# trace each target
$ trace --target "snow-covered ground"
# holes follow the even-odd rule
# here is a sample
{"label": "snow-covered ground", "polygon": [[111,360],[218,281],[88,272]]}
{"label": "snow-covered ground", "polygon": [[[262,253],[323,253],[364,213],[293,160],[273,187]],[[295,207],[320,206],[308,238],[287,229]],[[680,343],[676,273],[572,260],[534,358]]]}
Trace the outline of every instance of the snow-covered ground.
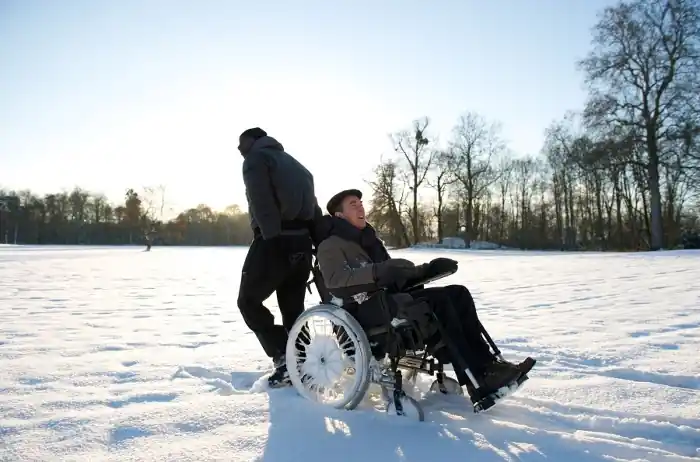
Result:
{"label": "snow-covered ground", "polygon": [[[236,308],[238,279],[245,248],[154,248],[149,254],[138,248],[5,247],[0,248],[0,460],[5,461],[303,461],[484,461],[699,460],[700,451],[700,251],[680,251],[651,254],[547,253],[505,251],[457,252],[450,254],[460,261],[460,272],[440,283],[463,283],[473,291],[484,323],[507,357],[520,359],[530,354],[540,360],[524,388],[485,414],[474,415],[463,398],[426,396],[426,421],[422,423],[370,410],[339,411],[312,404],[290,389],[234,394],[231,385],[247,389],[270,368],[254,336],[247,331]],[[393,253],[420,262],[449,251],[411,250]],[[427,376],[418,385],[424,391],[430,383]],[[306,296],[309,305],[318,300],[316,294]]]}

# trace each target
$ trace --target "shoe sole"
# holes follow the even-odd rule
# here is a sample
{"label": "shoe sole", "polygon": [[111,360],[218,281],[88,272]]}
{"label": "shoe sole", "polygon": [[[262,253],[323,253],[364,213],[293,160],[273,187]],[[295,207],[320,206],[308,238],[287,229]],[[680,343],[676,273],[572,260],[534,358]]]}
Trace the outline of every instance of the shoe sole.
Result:
{"label": "shoe sole", "polygon": [[484,412],[492,407],[501,400],[509,396],[519,389],[529,378],[528,373],[530,372],[537,362],[534,358],[527,357],[519,367],[520,372],[521,372],[518,378],[494,392],[482,398],[473,404],[474,412],[477,413]]}

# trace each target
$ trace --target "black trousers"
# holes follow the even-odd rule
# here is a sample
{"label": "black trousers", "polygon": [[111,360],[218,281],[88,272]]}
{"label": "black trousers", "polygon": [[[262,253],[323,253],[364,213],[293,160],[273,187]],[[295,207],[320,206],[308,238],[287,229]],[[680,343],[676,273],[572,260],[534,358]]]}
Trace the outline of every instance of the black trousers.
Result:
{"label": "black trousers", "polygon": [[[425,322],[436,322],[439,328],[438,332],[426,339],[427,346],[435,346],[441,341],[447,346],[435,352],[435,357],[442,362],[452,364],[459,382],[463,385],[470,383],[465,371],[466,367],[477,377],[483,374],[488,365],[494,360],[495,356],[484,338],[472,295],[466,287],[458,285],[411,290],[410,292],[414,300],[424,299],[435,317],[432,321],[427,317]],[[386,325],[393,317],[401,317],[400,309],[397,305],[384,306],[390,311],[386,314],[381,305],[371,300],[361,304],[352,303],[345,307],[358,321],[365,330]],[[412,309],[408,306],[402,309]]]}
{"label": "black trousers", "polygon": [[447,337],[442,340],[451,345],[446,350],[447,358],[454,368],[458,376],[462,375],[462,367],[467,367],[477,376],[482,374],[487,364],[495,360],[488,343],[481,334],[481,326],[472,295],[466,287],[458,285],[451,285],[443,287],[431,287],[410,292],[416,298],[425,298],[441,326],[441,337]]}
{"label": "black trousers", "polygon": [[[312,244],[308,235],[294,237],[300,241],[293,246],[296,253],[292,254],[276,247],[273,243],[256,236],[252,243],[243,266],[237,304],[246,324],[256,335],[267,356],[273,358],[284,355],[288,333],[298,317],[304,310],[306,284],[309,279],[312,261]],[[274,324],[274,316],[262,303],[275,292],[282,318],[282,326]]]}
{"label": "black trousers", "polygon": [[[473,297],[466,287],[459,285],[450,285],[442,287],[434,287],[412,291],[411,295],[415,298],[424,298],[431,308],[441,327],[441,331],[438,335],[448,346],[442,354],[446,356],[439,359],[452,364],[460,382],[466,382],[467,378],[464,369],[468,367],[475,376],[482,375],[487,365],[496,358],[482,335],[481,325],[477,314]],[[434,344],[441,339],[432,339]]]}

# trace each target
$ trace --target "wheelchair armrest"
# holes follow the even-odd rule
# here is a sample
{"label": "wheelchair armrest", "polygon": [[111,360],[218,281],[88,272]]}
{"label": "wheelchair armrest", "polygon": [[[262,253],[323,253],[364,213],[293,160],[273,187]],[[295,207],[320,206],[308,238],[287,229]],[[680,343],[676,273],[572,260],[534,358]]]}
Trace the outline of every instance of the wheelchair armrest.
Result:
{"label": "wheelchair armrest", "polygon": [[456,271],[448,271],[446,272],[428,276],[430,277],[420,278],[416,279],[407,281],[407,282],[404,288],[406,291],[414,289],[419,286],[423,286],[424,285],[446,277],[456,273]]}

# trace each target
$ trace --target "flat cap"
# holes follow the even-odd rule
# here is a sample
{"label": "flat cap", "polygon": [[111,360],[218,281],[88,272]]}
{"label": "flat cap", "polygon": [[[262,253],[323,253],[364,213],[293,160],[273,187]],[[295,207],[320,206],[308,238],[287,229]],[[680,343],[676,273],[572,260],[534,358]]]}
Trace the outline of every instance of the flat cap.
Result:
{"label": "flat cap", "polygon": [[341,202],[347,197],[351,196],[355,196],[362,200],[362,192],[356,189],[348,189],[340,192],[336,194],[328,201],[327,206],[327,210],[329,214],[333,215],[340,210]]}

